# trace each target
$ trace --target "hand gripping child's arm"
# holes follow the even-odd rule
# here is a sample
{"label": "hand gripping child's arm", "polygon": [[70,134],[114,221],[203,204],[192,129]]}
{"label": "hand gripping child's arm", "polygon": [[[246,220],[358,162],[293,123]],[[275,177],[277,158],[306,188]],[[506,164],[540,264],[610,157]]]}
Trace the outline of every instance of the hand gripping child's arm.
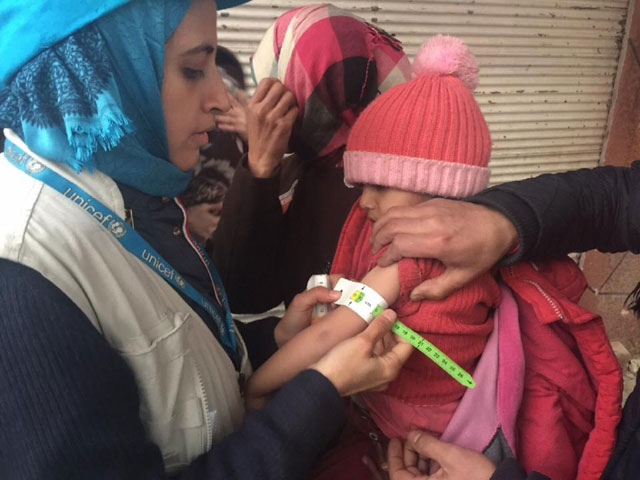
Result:
{"label": "hand gripping child's arm", "polygon": [[[365,329],[367,324],[364,320],[349,308],[340,306],[312,325],[302,331],[283,346],[264,364],[252,375],[247,386],[247,404],[249,408],[258,406],[262,403],[260,399],[269,395],[298,373],[319,360],[332,348],[340,342],[357,334]],[[400,291],[400,285],[397,264],[386,267],[376,267],[365,276],[362,282],[376,291],[391,305],[396,301]]]}

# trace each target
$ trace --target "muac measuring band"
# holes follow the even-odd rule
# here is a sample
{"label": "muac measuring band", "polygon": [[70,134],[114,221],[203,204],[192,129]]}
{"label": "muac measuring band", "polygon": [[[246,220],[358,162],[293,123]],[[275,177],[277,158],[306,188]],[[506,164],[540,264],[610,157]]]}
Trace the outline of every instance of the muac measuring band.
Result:
{"label": "muac measuring band", "polygon": [[125,249],[138,258],[167,282],[172,285],[175,290],[182,292],[204,308],[214,321],[220,333],[220,339],[228,347],[236,351],[236,340],[227,299],[223,289],[216,284],[219,280],[216,270],[210,268],[211,262],[204,251],[196,246],[203,259],[210,276],[215,280],[213,288],[220,291],[221,302],[224,314],[191,285],[152,247],[124,220],[114,212],[99,201],[69,180],[60,175],[26,153],[9,141],[5,141],[5,154],[10,163],[23,172],[49,186],[79,206],[119,242]]}
{"label": "muac measuring band", "polygon": [[[383,297],[366,285],[341,278],[335,286],[334,289],[342,292],[342,296],[334,303],[348,307],[368,323],[383,312],[387,308],[387,304]],[[396,320],[392,326],[392,331],[405,340],[435,363],[453,378],[465,387],[472,388],[476,386],[472,376],[434,345],[419,334],[401,322]]]}

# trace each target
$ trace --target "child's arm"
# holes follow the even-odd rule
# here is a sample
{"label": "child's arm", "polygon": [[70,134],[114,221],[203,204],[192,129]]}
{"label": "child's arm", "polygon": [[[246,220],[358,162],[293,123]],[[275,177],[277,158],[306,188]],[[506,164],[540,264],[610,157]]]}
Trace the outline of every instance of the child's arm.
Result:
{"label": "child's arm", "polygon": [[[264,364],[251,376],[247,386],[247,396],[253,398],[267,396],[298,373],[319,360],[334,346],[342,341],[355,335],[366,328],[366,322],[348,307],[341,306],[328,314],[318,322],[306,328],[283,346]],[[400,291],[400,286],[397,263],[388,267],[376,267],[367,274],[361,282],[377,291],[391,306],[396,300]]]}

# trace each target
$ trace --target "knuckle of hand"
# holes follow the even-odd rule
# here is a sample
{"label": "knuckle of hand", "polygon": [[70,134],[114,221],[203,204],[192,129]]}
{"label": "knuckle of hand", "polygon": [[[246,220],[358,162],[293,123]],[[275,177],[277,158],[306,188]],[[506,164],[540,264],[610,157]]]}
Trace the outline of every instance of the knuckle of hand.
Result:
{"label": "knuckle of hand", "polygon": [[395,235],[401,230],[402,226],[402,219],[391,217],[387,222],[384,227],[384,228],[387,232],[390,235]]}
{"label": "knuckle of hand", "polygon": [[288,126],[292,126],[295,122],[297,117],[297,111],[296,111],[286,116],[286,122]]}
{"label": "knuckle of hand", "polygon": [[402,251],[403,243],[402,239],[399,235],[395,235],[392,239],[387,249],[387,254],[390,256],[394,256],[398,254]]}
{"label": "knuckle of hand", "polygon": [[260,83],[260,84],[266,86],[264,87],[269,87],[277,81],[278,80],[273,77],[265,77]]}
{"label": "knuckle of hand", "polygon": [[248,109],[248,116],[250,119],[253,118],[258,118],[262,116],[263,114],[264,109],[263,105],[259,103],[255,103],[255,104],[250,105]]}

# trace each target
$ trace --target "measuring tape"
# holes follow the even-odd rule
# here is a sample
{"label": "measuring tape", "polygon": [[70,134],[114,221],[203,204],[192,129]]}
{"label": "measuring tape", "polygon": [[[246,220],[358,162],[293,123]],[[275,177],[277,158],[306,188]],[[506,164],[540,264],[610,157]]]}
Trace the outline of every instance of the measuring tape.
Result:
{"label": "measuring tape", "polygon": [[404,339],[415,348],[424,354],[457,381],[464,386],[473,389],[476,385],[471,375],[456,363],[433,344],[398,320],[392,326],[392,331],[397,335]]}
{"label": "measuring tape", "polygon": [[[378,292],[364,284],[341,278],[333,289],[342,292],[342,296],[333,303],[337,305],[343,305],[349,308],[359,315],[365,322],[369,323],[387,308],[387,303]],[[436,346],[398,320],[390,328],[396,335],[403,338],[419,351],[425,355],[462,385],[472,389],[476,384],[471,376],[459,365],[446,355]]]}
{"label": "measuring tape", "polygon": [[[351,309],[368,323],[380,314],[387,308],[387,303],[381,295],[369,287],[361,283],[351,281],[341,277],[333,289],[341,292],[342,296],[333,303],[345,306]],[[433,344],[401,322],[397,320],[391,328],[394,333],[404,339],[415,348],[425,355],[462,385],[469,388],[474,388],[476,384],[470,374],[462,368]],[[317,280],[314,275],[310,280],[310,284]],[[325,284],[328,285],[328,277]]]}

